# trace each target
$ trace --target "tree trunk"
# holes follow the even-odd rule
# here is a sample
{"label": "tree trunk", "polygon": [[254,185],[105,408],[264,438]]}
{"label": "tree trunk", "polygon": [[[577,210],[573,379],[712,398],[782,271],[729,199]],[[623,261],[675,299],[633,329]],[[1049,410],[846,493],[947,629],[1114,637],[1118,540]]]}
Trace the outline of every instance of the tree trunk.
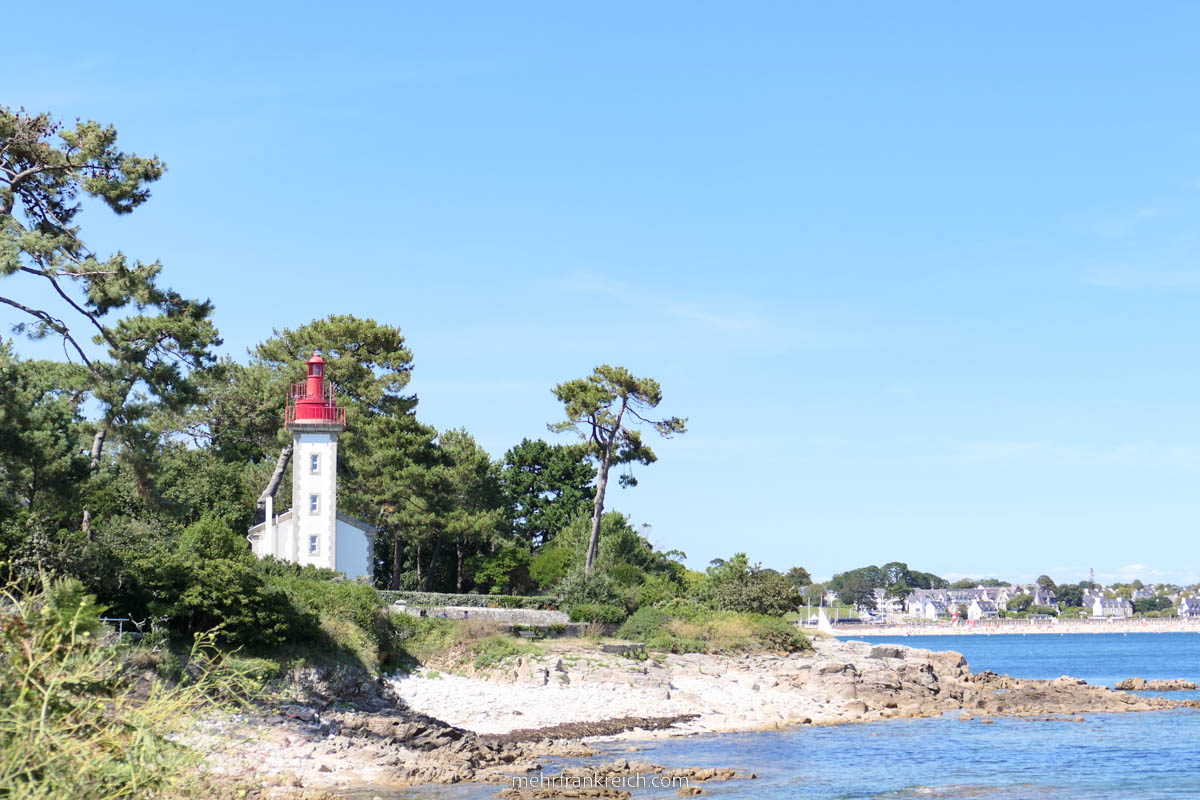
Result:
{"label": "tree trunk", "polygon": [[[94,436],[90,452],[89,475],[95,474],[99,470],[104,443],[113,422],[107,416],[99,425]],[[81,530],[89,541],[94,540],[94,535],[91,529],[91,518],[90,511],[85,502],[81,522]]]}
{"label": "tree trunk", "polygon": [[597,480],[597,489],[594,501],[594,508],[591,534],[585,559],[584,574],[588,575],[592,574],[595,559],[598,552],[598,544],[606,489],[611,460],[612,451],[621,433],[621,422],[628,403],[628,399],[623,399],[622,406],[612,430],[602,444],[602,458]]}
{"label": "tree trunk", "polygon": [[267,498],[273,498],[280,484],[293,452],[293,444],[289,442],[281,451],[274,470],[265,488],[256,501],[255,524],[265,521]]}
{"label": "tree trunk", "polygon": [[463,565],[464,557],[462,536],[455,536],[456,552],[456,590],[459,594],[463,594]]}
{"label": "tree trunk", "polygon": [[586,554],[584,571],[586,576],[592,574],[594,561],[598,551],[598,545],[610,462],[612,445],[611,440],[602,453],[601,465],[598,473],[596,494],[594,500],[594,508],[592,522],[592,529]]}
{"label": "tree trunk", "polygon": [[393,554],[392,573],[390,581],[390,588],[394,590],[398,590],[402,564],[402,547],[400,535],[396,532],[393,539]]}
{"label": "tree trunk", "polygon": [[425,576],[422,591],[429,591],[429,582],[431,581],[435,571],[436,565],[442,544],[442,539],[439,535],[436,540],[428,571]]}
{"label": "tree trunk", "polygon": [[416,545],[416,568],[417,576],[416,574],[418,588],[423,588],[422,576],[421,553],[421,546],[419,540]]}

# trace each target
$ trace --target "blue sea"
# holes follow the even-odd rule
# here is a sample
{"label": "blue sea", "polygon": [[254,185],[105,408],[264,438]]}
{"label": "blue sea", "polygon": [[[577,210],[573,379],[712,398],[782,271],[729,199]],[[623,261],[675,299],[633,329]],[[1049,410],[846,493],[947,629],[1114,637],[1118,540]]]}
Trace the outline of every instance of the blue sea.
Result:
{"label": "blue sea", "polygon": [[[996,718],[994,725],[960,721],[952,715],[936,719],[902,720],[746,734],[729,734],[634,743],[615,743],[603,749],[606,756],[645,759],[669,766],[724,766],[757,773],[757,779],[705,784],[706,796],[725,798],[810,798],[826,800],[929,798],[987,800],[1200,800],[1200,708],[1158,712],[1087,715],[1084,722]],[[937,637],[860,637],[874,643],[895,643],[964,653],[973,671],[991,670],[1027,678],[1054,678],[1066,673],[1105,686],[1127,677],[1200,679],[1200,634],[977,635]],[[409,793],[403,797],[475,800],[494,796],[496,788],[448,787]],[[657,798],[676,795],[671,789],[635,791],[634,797]],[[1195,698],[1200,692],[1171,693],[1172,697]]]}

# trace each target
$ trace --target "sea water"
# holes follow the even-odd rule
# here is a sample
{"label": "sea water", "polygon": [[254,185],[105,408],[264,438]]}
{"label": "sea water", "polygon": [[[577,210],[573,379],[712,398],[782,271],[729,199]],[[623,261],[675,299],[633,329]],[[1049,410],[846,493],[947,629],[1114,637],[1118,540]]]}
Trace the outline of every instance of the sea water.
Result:
{"label": "sea water", "polygon": [[[589,762],[618,757],[651,761],[673,767],[694,766],[730,767],[757,774],[757,779],[704,784],[707,796],[727,798],[811,798],[822,800],[929,798],[970,798],[980,800],[1200,800],[1200,708],[1154,712],[1085,715],[1085,721],[996,718],[992,724],[957,720],[953,714],[938,718],[796,728],[783,731],[609,743]],[[974,672],[988,670],[1028,678],[1053,678],[1067,673],[1104,686],[1126,677],[1183,678],[1200,682],[1200,634],[977,635],[937,637],[860,637],[867,641],[963,652]],[[454,800],[481,800],[502,787],[425,788],[402,796]],[[676,796],[670,789],[634,791],[635,798]],[[546,770],[553,773],[565,762],[549,762]],[[1196,697],[1197,692],[1176,693],[1172,697]]]}

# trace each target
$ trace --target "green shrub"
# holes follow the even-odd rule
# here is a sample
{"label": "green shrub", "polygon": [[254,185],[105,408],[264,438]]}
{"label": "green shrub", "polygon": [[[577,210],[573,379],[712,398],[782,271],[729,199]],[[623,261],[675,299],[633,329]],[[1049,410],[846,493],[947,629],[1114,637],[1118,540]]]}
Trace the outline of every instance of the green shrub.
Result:
{"label": "green shrub", "polygon": [[243,535],[233,532],[227,524],[215,518],[207,516],[185,528],[180,538],[178,548],[179,552],[191,555],[203,559],[248,560],[251,556],[247,541]]}
{"label": "green shrub", "polygon": [[210,713],[214,704],[254,693],[255,683],[225,662],[203,637],[187,654],[187,682],[169,685],[155,682],[147,686],[130,666],[125,648],[99,642],[99,606],[74,578],[47,583],[41,593],[19,597],[9,590],[0,593],[6,612],[0,615],[0,797],[49,799],[102,797],[117,800],[157,797],[206,796],[207,789],[193,770],[195,754],[173,741],[171,735],[188,730],[197,715]]}
{"label": "green shrub", "polygon": [[580,568],[569,573],[560,586],[559,590],[565,606],[570,607],[580,603],[605,604],[615,605],[621,603],[621,595],[614,583],[606,575],[599,573],[587,574]]}
{"label": "green shrub", "polygon": [[634,587],[639,585],[645,580],[645,574],[636,566],[626,563],[622,563],[614,566],[608,571],[608,575],[614,583],[620,586],[627,587]]}
{"label": "green shrub", "polygon": [[476,669],[483,669],[499,663],[505,659],[520,655],[544,655],[545,651],[536,645],[499,634],[494,634],[478,640],[471,646],[474,656],[473,663]]}
{"label": "green shrub", "polygon": [[274,646],[300,631],[302,624],[285,595],[268,587],[252,562],[224,559],[201,560],[193,555],[145,555],[129,565],[133,584],[123,598],[129,606],[123,610],[135,617],[166,617],[172,629],[180,633],[189,634],[219,629],[219,638],[228,644]]}
{"label": "green shrub", "polygon": [[748,652],[771,651],[795,652],[810,649],[811,645],[806,636],[790,623],[778,617],[706,610],[680,603],[672,610],[661,608],[641,608],[619,629],[618,634],[622,638],[644,641],[648,649],[666,652]]}
{"label": "green shrub", "polygon": [[756,565],[748,567],[736,574],[715,576],[711,589],[711,604],[716,609],[746,613],[781,615],[785,613],[797,611],[803,603],[803,597],[787,577],[772,570],[764,569]]}
{"label": "green shrub", "polygon": [[531,578],[537,586],[544,590],[558,585],[566,576],[577,559],[573,551],[565,547],[550,545],[541,548],[531,562],[529,572]]}
{"label": "green shrub", "polygon": [[372,671],[399,656],[395,629],[377,591],[368,586],[344,581],[333,581],[301,574],[273,577],[268,580],[269,588],[283,592],[304,628],[295,632],[296,638],[309,639],[318,650],[322,649],[341,660],[351,660]]}
{"label": "green shrub", "polygon": [[532,586],[530,571],[531,554],[526,547],[510,544],[504,544],[493,553],[483,554],[470,558],[467,565],[468,573],[472,575],[475,585],[482,591],[489,594],[513,594],[529,590]]}
{"label": "green shrub", "polygon": [[627,615],[625,610],[622,606],[600,603],[596,604],[590,603],[581,603],[571,606],[570,617],[571,622],[592,622],[618,624],[624,621]]}

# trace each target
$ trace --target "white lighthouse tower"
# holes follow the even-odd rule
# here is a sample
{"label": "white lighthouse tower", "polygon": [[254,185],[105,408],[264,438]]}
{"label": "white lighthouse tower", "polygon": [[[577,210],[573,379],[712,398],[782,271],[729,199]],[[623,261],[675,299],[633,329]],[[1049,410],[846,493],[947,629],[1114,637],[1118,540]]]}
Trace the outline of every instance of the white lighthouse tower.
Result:
{"label": "white lighthouse tower", "polygon": [[268,499],[266,520],[250,529],[248,536],[255,554],[343,572],[351,579],[373,575],[372,558],[375,527],[337,512],[337,436],[346,429],[345,409],[336,405],[336,385],[325,380],[325,362],[318,350],[307,362],[307,380],[293,386],[289,394],[284,423],[293,436],[291,509],[278,516],[274,514],[273,501]]}

